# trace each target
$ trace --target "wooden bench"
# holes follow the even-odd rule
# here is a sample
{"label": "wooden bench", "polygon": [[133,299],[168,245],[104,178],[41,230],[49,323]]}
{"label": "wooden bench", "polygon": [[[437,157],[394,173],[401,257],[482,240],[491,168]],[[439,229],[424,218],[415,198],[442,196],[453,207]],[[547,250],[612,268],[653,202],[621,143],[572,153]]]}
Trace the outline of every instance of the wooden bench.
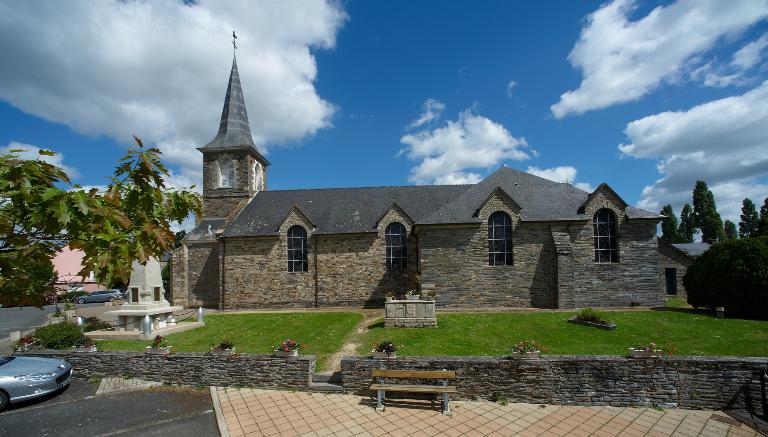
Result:
{"label": "wooden bench", "polygon": [[[449,394],[458,392],[456,386],[449,386],[447,381],[456,379],[456,375],[455,371],[442,370],[438,371],[394,370],[380,370],[376,369],[372,371],[372,377],[378,381],[370,385],[369,389],[377,392],[377,402],[376,411],[383,411],[384,407],[383,403],[386,391],[413,393],[427,393],[442,394],[442,413],[446,415],[450,415],[449,400]],[[384,379],[421,380],[440,380],[443,385],[392,384],[390,383],[384,383]]]}

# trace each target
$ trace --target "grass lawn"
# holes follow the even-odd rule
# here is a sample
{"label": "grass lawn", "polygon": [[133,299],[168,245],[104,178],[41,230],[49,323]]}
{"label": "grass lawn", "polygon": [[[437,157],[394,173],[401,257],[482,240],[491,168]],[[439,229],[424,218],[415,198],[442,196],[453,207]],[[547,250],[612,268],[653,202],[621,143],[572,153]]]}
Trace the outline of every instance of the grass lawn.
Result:
{"label": "grass lawn", "polygon": [[[363,317],[362,314],[349,312],[321,312],[315,313],[297,312],[287,313],[230,314],[209,315],[205,317],[206,326],[192,330],[167,336],[167,340],[175,352],[206,352],[215,344],[225,339],[233,342],[238,352],[247,353],[271,353],[273,347],[289,337],[302,343],[301,354],[312,354],[317,356],[317,368],[322,371],[328,358],[342,346],[346,337],[350,334]],[[147,341],[103,341],[99,343],[104,350],[142,350],[151,342]]]}
{"label": "grass lawn", "polygon": [[768,321],[760,321],[729,319],[721,320],[710,316],[677,311],[606,311],[607,317],[618,325],[616,331],[605,331],[596,328],[565,323],[575,312],[526,312],[478,314],[462,313],[438,315],[438,326],[434,328],[384,328],[381,321],[369,327],[358,351],[359,355],[370,354],[371,347],[383,340],[393,341],[398,346],[398,355],[424,356],[435,355],[474,355],[497,356],[507,354],[514,343],[523,340],[538,340],[552,354],[626,355],[628,347],[643,342],[656,341],[666,352],[672,348],[674,355],[768,356]]}
{"label": "grass lawn", "polygon": [[692,306],[688,304],[686,300],[682,298],[674,297],[668,297],[666,301],[666,305],[665,306],[669,308],[692,308]]}

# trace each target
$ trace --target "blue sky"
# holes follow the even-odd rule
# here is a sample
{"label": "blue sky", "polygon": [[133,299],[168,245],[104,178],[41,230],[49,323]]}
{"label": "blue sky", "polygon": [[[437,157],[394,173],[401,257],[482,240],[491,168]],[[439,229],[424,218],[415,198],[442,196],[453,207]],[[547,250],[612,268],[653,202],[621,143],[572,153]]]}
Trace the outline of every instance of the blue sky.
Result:
{"label": "blue sky", "polygon": [[630,203],[655,210],[669,202],[679,211],[697,178],[708,181],[725,216],[736,220],[741,199],[750,195],[759,205],[768,194],[768,9],[768,1],[588,1],[568,2],[372,1],[318,2],[199,2],[190,5],[174,2],[0,2],[0,54],[10,63],[0,67],[0,147],[17,147],[16,143],[55,150],[78,184],[103,185],[135,133],[165,152],[176,185],[200,184],[201,156],[196,149],[215,136],[231,61],[230,29],[238,29],[238,64],[254,136],[270,161],[268,189],[475,182],[503,164],[589,189],[606,181]]}

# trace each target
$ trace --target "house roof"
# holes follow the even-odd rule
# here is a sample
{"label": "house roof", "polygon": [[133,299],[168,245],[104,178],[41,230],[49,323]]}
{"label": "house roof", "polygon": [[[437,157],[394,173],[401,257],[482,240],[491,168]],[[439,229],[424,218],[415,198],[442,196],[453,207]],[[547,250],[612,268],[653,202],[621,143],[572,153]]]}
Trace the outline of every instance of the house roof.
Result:
{"label": "house roof", "polygon": [[[375,232],[378,221],[395,204],[418,225],[479,223],[478,211],[495,190],[501,190],[520,207],[521,221],[550,221],[587,220],[588,216],[578,212],[590,194],[567,183],[555,182],[504,166],[482,181],[473,185],[444,185],[263,191],[256,194],[227,227],[221,236],[226,237],[277,235],[280,226],[290,211],[297,207],[316,227],[314,232],[322,234]],[[659,219],[660,215],[628,206],[624,212],[630,219],[640,218]]]}
{"label": "house roof", "polygon": [[195,228],[186,235],[183,240],[186,241],[215,241],[217,232],[221,232],[227,221],[225,218],[207,218],[200,221],[195,227]]}
{"label": "house roof", "polygon": [[696,257],[702,254],[708,250],[710,246],[710,244],[703,242],[697,242],[695,243],[686,243],[672,244],[672,246],[684,252],[688,255],[692,257]]}
{"label": "house roof", "polygon": [[246,150],[254,154],[259,161],[267,167],[270,163],[258,151],[252,137],[237,66],[234,57],[221,117],[219,131],[213,140],[198,150],[205,152],[209,151]]}

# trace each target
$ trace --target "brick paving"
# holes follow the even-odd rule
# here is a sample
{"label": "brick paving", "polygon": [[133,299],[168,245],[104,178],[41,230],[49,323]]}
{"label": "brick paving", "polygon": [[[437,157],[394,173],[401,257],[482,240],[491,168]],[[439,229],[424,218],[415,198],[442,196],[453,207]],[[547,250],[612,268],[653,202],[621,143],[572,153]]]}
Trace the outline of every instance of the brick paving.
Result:
{"label": "brick paving", "polygon": [[745,425],[734,421],[725,413],[714,411],[673,409],[661,411],[649,408],[589,407],[544,405],[513,403],[505,405],[485,401],[473,402],[451,401],[452,416],[443,416],[439,411],[439,401],[432,407],[429,401],[391,401],[384,412],[376,412],[371,398],[349,395],[229,388],[215,388],[219,404],[215,406],[224,422],[219,427],[231,437],[250,436],[384,436],[524,436],[660,436],[704,437],[725,436],[757,436],[757,432]]}

